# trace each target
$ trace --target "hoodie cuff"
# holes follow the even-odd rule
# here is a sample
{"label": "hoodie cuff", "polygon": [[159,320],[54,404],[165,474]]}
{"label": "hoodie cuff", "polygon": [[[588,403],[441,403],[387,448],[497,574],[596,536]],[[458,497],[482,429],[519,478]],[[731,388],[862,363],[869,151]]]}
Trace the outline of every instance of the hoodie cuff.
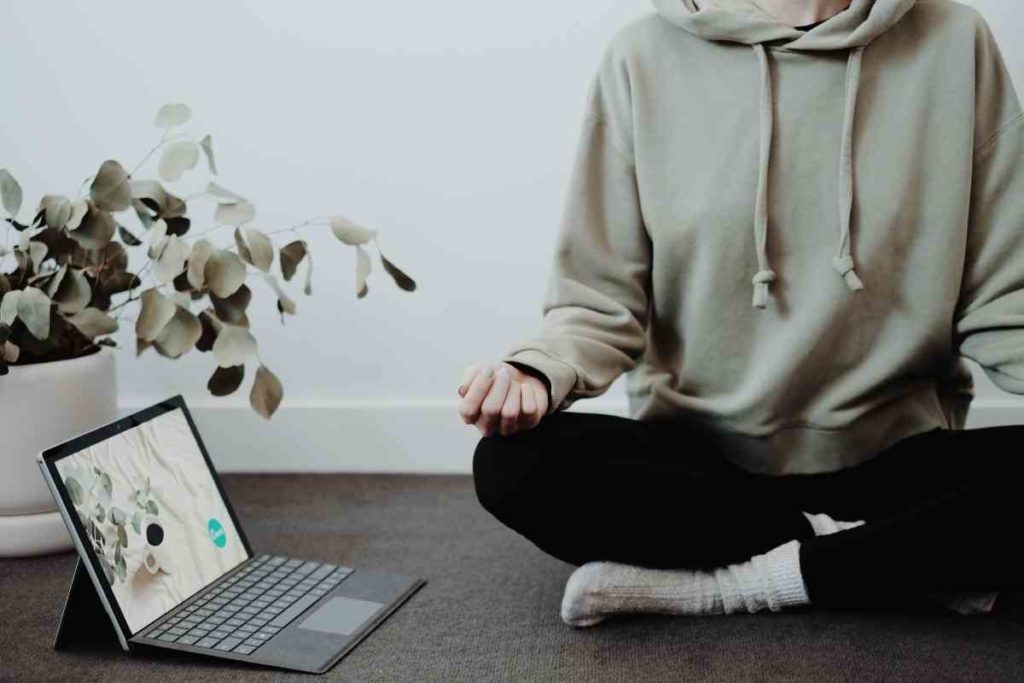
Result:
{"label": "hoodie cuff", "polygon": [[520,364],[528,367],[542,374],[548,386],[549,402],[546,414],[550,414],[560,409],[563,402],[575,385],[577,377],[575,370],[564,362],[555,359],[544,352],[533,349],[524,349],[498,359],[511,364]]}

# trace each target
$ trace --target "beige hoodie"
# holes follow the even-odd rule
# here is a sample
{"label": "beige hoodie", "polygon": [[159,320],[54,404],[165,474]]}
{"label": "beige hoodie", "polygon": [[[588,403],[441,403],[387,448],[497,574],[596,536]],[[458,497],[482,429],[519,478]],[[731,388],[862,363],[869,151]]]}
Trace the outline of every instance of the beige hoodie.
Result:
{"label": "beige hoodie", "polygon": [[747,0],[655,0],[656,12],[634,21],[614,35],[592,81],[537,334],[509,348],[502,359],[536,369],[551,382],[551,413],[579,399],[601,395],[625,371],[631,418],[645,420],[691,414],[721,431],[733,461],[752,471],[775,474],[829,471],[869,458],[897,440],[935,427],[962,428],[974,389],[963,356],[978,361],[1001,389],[1024,395],[1024,113],[989,27],[976,10],[949,0],[853,0],[848,8],[806,33],[783,24]]}

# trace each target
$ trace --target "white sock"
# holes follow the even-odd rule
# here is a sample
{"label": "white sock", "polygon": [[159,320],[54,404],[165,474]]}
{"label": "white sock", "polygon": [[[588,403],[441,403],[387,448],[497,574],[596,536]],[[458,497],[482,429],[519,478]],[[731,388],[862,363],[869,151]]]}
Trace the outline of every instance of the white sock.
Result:
{"label": "white sock", "polygon": [[605,561],[589,562],[577,568],[568,579],[561,607],[562,618],[568,624],[579,627],[595,625],[611,614],[626,612],[683,615],[729,614],[737,612],[778,611],[787,606],[809,604],[799,565],[799,541],[794,539],[747,561],[709,570],[675,569],[656,569]]}
{"label": "white sock", "polygon": [[865,523],[865,520],[847,521],[842,521],[836,520],[824,513],[813,514],[806,512],[801,513],[806,517],[814,529],[816,535],[824,535],[834,533],[842,530],[859,526]]}
{"label": "white sock", "polygon": [[[966,615],[982,614],[991,612],[998,596],[998,591],[990,590],[966,590],[957,590],[937,591],[929,594],[929,597],[959,614]],[[802,512],[815,530],[816,535],[823,535],[858,526],[864,523],[864,519],[850,522],[835,520],[825,513],[812,514],[807,512]]]}

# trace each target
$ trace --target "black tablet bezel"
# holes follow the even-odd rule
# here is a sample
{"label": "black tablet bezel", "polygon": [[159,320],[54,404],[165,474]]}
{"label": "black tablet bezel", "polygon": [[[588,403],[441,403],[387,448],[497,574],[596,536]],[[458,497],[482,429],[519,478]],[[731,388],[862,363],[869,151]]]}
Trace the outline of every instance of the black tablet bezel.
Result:
{"label": "black tablet bezel", "polygon": [[[116,625],[125,641],[149,627],[152,621],[133,632],[129,627],[111,587],[106,580],[85,530],[55,464],[62,459],[86,449],[119,433],[140,425],[176,409],[180,409],[183,413],[244,548],[247,556],[239,566],[253,557],[253,551],[213,465],[208,452],[182,396],[178,395],[159,403],[45,450],[40,455],[40,460],[45,467],[53,489],[59,497],[57,501],[61,508],[66,523],[70,523],[78,540],[76,546],[82,559],[92,570],[93,583],[105,598],[116,620]],[[198,588],[194,595],[206,588],[208,584]],[[183,602],[193,596],[185,596]]]}

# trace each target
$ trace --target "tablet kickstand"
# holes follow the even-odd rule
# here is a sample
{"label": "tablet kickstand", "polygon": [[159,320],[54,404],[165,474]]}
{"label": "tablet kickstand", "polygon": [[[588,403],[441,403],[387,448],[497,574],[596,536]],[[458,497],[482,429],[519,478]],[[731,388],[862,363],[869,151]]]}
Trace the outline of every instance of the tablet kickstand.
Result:
{"label": "tablet kickstand", "polygon": [[74,644],[106,642],[118,642],[117,634],[88,574],[80,558],[76,562],[71,583],[62,610],[60,622],[53,645],[54,649],[58,650]]}

